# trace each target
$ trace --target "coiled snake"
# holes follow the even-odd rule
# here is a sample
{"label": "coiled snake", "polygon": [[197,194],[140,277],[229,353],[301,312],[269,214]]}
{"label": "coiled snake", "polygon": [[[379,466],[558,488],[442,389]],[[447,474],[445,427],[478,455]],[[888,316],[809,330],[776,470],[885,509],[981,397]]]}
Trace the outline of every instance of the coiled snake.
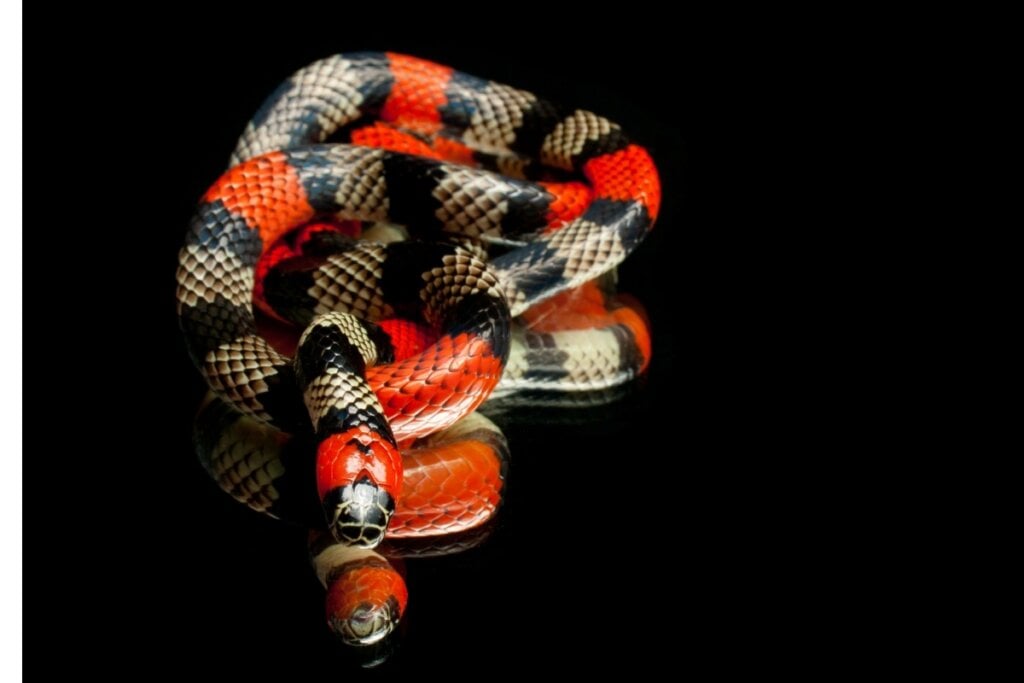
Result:
{"label": "coiled snake", "polygon": [[[585,392],[619,385],[642,373],[651,355],[648,332],[640,313],[605,296],[595,281],[622,261],[648,233],[658,212],[660,188],[653,160],[612,122],[586,111],[563,109],[534,95],[413,57],[389,53],[360,53],[328,57],[296,72],[268,98],[240,137],[228,171],[203,195],[179,255],[177,310],[189,353],[216,397],[200,417],[199,450],[209,456],[233,450],[244,431],[260,443],[283,443],[275,434],[309,435],[316,444],[316,486],[329,530],[341,544],[365,548],[362,567],[385,536],[437,534],[474,527],[490,517],[500,498],[505,442],[483,417],[459,423],[492,394],[534,389]],[[441,505],[404,481],[402,451],[440,460],[478,457],[487,463],[447,486],[449,501]],[[276,318],[306,327],[291,358],[287,342],[267,340]],[[354,643],[376,639],[381,624],[368,631],[343,620],[336,628]],[[364,226],[376,223],[362,235],[384,237],[384,243],[353,239]],[[465,512],[437,514],[455,508],[463,496]],[[347,135],[352,145],[323,143]],[[391,626],[402,608],[391,605]]]}

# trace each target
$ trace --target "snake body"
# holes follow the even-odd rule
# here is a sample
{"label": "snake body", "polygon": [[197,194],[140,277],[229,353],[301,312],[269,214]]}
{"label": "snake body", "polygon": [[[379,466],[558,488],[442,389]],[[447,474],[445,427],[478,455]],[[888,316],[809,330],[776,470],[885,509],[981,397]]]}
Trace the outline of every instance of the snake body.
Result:
{"label": "snake body", "polygon": [[[371,548],[406,525],[423,533],[432,526],[418,522],[414,488],[403,491],[402,450],[435,433],[459,435],[440,449],[483,443],[493,452],[502,451],[478,429],[460,433],[457,424],[492,394],[537,389],[568,391],[608,389],[642,373],[651,355],[646,325],[634,309],[610,302],[594,283],[638,246],[656,219],[661,191],[652,159],[613,123],[590,112],[562,108],[528,93],[413,57],[386,52],[330,56],[298,71],[268,98],[240,137],[228,171],[203,195],[179,254],[177,305],[188,352],[221,404],[248,420],[285,433],[311,436],[317,444],[317,488],[329,528],[343,544]],[[409,240],[387,244],[337,239],[332,253],[278,259],[274,254],[301,229],[321,220],[399,224]],[[254,308],[255,303],[267,318],[288,319],[307,326],[291,359],[266,339]],[[395,342],[393,319],[409,320],[427,331],[413,347]],[[361,146],[324,143],[344,133]],[[199,450],[231,450],[216,438]]]}

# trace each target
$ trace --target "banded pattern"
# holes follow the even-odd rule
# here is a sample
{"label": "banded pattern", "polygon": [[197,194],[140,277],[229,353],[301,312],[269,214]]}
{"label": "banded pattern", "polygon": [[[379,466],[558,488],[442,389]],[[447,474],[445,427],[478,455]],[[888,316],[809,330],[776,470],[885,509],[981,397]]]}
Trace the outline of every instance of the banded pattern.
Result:
{"label": "banded pattern", "polygon": [[[594,201],[579,219],[571,240],[581,248],[571,250],[565,240],[551,245],[550,235],[495,260],[495,268],[515,315],[548,296],[583,283],[612,268],[637,246],[656,218],[660,202],[660,187],[655,167],[646,151],[629,141],[618,125],[590,112],[566,109],[523,91],[458,72],[416,58],[390,53],[363,53],[331,56],[298,71],[265,102],[237,144],[231,163],[238,163],[274,150],[322,142],[341,128],[368,117],[430,133],[460,134],[463,143],[478,146],[471,156],[480,162],[495,154],[535,160],[552,168],[580,172],[592,184]],[[528,215],[532,206],[541,219],[532,226],[539,229],[553,196],[543,191],[538,198],[524,188],[525,196],[519,200],[511,190],[508,205]],[[436,189],[446,172],[440,171],[425,181],[416,168],[397,161],[395,188],[424,183]],[[418,223],[431,216],[448,225],[450,221],[436,216],[444,203],[430,193],[432,201],[401,202],[406,211],[426,209],[413,217]],[[608,260],[565,266],[572,255],[592,249],[605,252]],[[504,235],[525,232],[524,220],[500,226]],[[478,207],[482,215],[487,215],[489,201]],[[473,172],[455,167],[460,176]]]}
{"label": "banded pattern", "polygon": [[[178,312],[190,355],[216,393],[243,413],[292,433],[313,433],[319,441],[317,473],[325,511],[337,538],[370,546],[380,542],[402,480],[397,443],[450,427],[484,401],[501,379],[511,343],[510,319],[589,282],[622,261],[647,233],[657,214],[661,188],[647,151],[629,141],[617,125],[593,113],[560,108],[533,95],[412,57],[387,52],[331,56],[298,71],[265,102],[241,136],[229,169],[203,197],[178,258]],[[516,328],[517,349],[505,387],[558,386],[588,389],[607,387],[638,373],[647,362],[646,331],[621,320],[609,320],[601,330]],[[260,305],[277,316],[284,307],[302,311],[292,318],[313,326],[304,334],[293,362],[258,334],[252,302],[256,264],[270,246],[298,227],[323,218],[400,223],[413,238],[454,237],[515,246],[485,263],[479,259],[480,248],[406,242],[387,246],[349,244],[312,268],[291,264],[268,275]],[[382,350],[388,342],[372,322],[392,314],[420,320],[438,332],[437,340],[415,356],[394,361]],[[546,169],[578,173],[587,183],[532,182],[454,163],[450,160],[531,174]],[[365,122],[362,135],[422,156],[384,149],[321,144],[332,134]],[[414,133],[398,144],[397,130]],[[316,304],[295,306],[310,297]]]}
{"label": "banded pattern", "polygon": [[[501,232],[501,236],[534,235],[543,228],[553,197],[544,187],[438,162],[368,148],[301,146],[321,142],[340,128],[368,116],[429,131],[463,132],[465,140],[492,152],[508,152],[536,158],[553,167],[579,170],[592,183],[594,200],[579,219],[495,259],[493,268],[515,316],[537,301],[584,282],[615,266],[636,246],[656,216],[660,195],[656,173],[647,152],[629,142],[618,126],[592,113],[564,110],[530,94],[401,55],[368,53],[329,57],[297,72],[269,98],[247,127],[231,160],[237,164],[206,194],[180,256],[178,309],[191,353],[214,389],[247,413],[291,430],[305,423],[287,361],[256,337],[249,300],[254,262],[263,248],[289,229],[321,213],[363,220],[391,220],[431,232],[438,230],[478,236]],[[229,377],[218,371],[218,355],[236,360],[242,367]],[[423,416],[436,429],[438,420]]]}
{"label": "banded pattern", "polygon": [[[328,622],[347,643],[372,644],[395,627],[408,600],[404,582],[383,557],[370,550],[385,536],[421,538],[480,528],[496,511],[504,486],[507,452],[501,432],[474,411],[490,394],[541,390],[591,391],[620,386],[644,370],[650,358],[650,339],[640,312],[605,297],[593,281],[622,262],[646,235],[658,213],[661,187],[648,152],[628,140],[617,125],[593,113],[556,106],[529,93],[393,52],[335,55],[299,70],[270,96],[247,126],[231,159],[231,168],[204,194],[179,255],[177,307],[189,353],[215,393],[197,419],[196,444],[203,464],[226,491],[266,514],[308,519],[301,502],[288,509],[286,489],[306,490],[313,473],[296,466],[308,441],[317,444],[316,485],[332,536],[313,540],[314,565],[328,590]],[[291,259],[283,242],[323,221],[377,221],[376,235],[414,239],[385,246],[354,241],[344,232],[306,241],[317,247]],[[307,326],[291,359],[259,334],[253,297],[265,314]],[[392,343],[395,319],[405,319],[430,331],[412,355],[398,354]],[[345,128],[361,147],[321,144]],[[553,181],[566,171],[585,180]],[[501,251],[487,263],[489,245]]]}

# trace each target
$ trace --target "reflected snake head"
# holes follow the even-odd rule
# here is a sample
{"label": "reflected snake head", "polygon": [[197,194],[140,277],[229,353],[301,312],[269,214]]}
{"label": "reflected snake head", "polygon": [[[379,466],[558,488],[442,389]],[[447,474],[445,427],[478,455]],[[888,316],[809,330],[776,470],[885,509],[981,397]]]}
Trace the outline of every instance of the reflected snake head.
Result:
{"label": "reflected snake head", "polygon": [[346,644],[358,646],[370,645],[378,642],[395,630],[404,611],[408,595],[404,579],[387,560],[379,555],[366,551],[354,551],[365,554],[343,564],[328,581],[328,591],[326,601],[326,615],[328,626]]}
{"label": "reflected snake head", "polygon": [[328,624],[332,631],[344,642],[349,645],[362,646],[374,644],[386,637],[395,629],[401,616],[397,600],[391,595],[384,604],[361,603],[347,614],[328,614]]}

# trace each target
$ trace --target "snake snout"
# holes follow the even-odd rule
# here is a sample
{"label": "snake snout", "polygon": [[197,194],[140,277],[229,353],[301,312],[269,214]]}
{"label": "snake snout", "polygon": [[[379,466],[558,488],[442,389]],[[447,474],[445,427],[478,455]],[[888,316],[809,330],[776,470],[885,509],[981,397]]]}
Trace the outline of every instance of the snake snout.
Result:
{"label": "snake snout", "polygon": [[323,505],[328,520],[332,520],[331,529],[334,536],[339,542],[349,545],[371,548],[375,547],[383,540],[385,531],[395,508],[394,499],[387,491],[379,487],[368,477],[364,476],[355,482],[335,489],[325,497]]}

